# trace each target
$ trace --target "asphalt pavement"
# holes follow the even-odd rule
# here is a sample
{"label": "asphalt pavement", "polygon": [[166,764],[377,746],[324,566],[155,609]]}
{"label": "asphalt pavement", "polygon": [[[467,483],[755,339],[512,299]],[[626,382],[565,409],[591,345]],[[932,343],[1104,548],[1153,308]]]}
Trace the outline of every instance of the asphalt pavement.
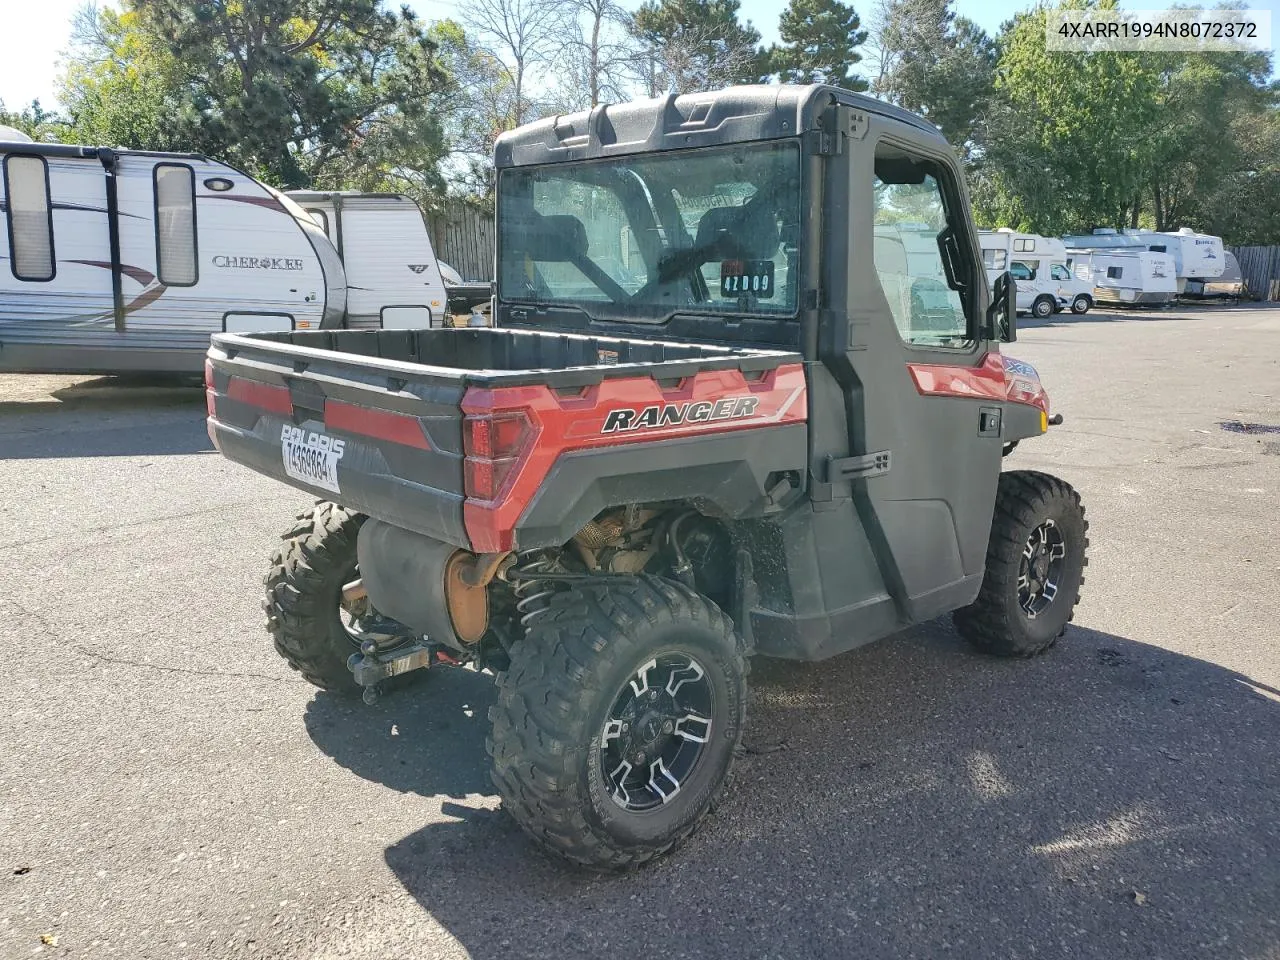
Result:
{"label": "asphalt pavement", "polygon": [[823,664],[755,663],[745,750],[726,801],[680,852],[632,875],[611,879],[572,873],[542,858],[501,810],[488,780],[482,740],[493,687],[484,674],[442,670],[368,708],[315,691],[278,660],[262,628],[261,579],[276,538],[308,498],[220,458],[206,438],[201,389],[181,383],[0,376],[0,629],[6,661],[0,701],[0,957],[242,958],[905,957],[1280,958],[1280,330],[1280,308],[1071,315],[1026,324],[1009,353],[1036,364],[1066,424],[1018,448],[1006,465],[1059,473],[1081,491],[1092,526],[1091,564],[1075,626],[1049,655],[1024,663],[971,653],[943,619]]}

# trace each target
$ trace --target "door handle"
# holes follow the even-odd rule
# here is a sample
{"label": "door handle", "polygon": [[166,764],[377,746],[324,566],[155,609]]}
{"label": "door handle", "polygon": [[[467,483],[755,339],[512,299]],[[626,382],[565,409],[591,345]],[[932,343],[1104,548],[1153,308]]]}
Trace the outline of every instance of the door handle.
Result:
{"label": "door handle", "polygon": [[1000,437],[1002,432],[1002,416],[1000,407],[979,407],[979,422],[978,435],[986,437]]}

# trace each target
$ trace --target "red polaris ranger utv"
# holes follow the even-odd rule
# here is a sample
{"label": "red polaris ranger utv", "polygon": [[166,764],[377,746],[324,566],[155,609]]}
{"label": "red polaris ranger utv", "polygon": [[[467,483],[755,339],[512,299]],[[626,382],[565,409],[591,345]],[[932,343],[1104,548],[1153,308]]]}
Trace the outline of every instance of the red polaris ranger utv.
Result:
{"label": "red polaris ranger utv", "polygon": [[396,675],[440,664],[471,663],[495,672],[501,695],[491,711],[493,780],[506,808],[544,847],[580,865],[626,868],[669,850],[689,834],[724,784],[744,725],[747,655],[822,660],[948,612],[971,643],[993,655],[1026,656],[1048,649],[1072,618],[1085,566],[1086,522],[1072,487],[1043,473],[1001,472],[1002,451],[1056,422],[1034,369],[999,352],[1014,335],[1013,286],[1005,274],[989,295],[960,167],[931,125],[892,106],[827,86],[754,86],[612,106],[532,123],[498,140],[496,328],[216,334],[207,365],[209,432],[223,455],[326,499],[289,532],[266,577],[268,626],[280,654],[318,686],[370,695]]}

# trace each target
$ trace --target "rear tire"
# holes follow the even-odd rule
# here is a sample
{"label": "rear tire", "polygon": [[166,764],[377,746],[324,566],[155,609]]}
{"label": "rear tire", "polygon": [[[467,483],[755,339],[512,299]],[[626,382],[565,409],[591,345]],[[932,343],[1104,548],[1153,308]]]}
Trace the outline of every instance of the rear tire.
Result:
{"label": "rear tire", "polygon": [[[505,808],[545,850],[574,864],[605,870],[632,868],[668,851],[688,837],[724,788],[745,719],[746,664],[731,622],[712,601],[675,582],[648,577],[578,585],[557,595],[513,649],[510,669],[498,679],[499,701],[490,709],[492,778]],[[700,699],[702,706],[694,710],[681,700]]]}
{"label": "rear tire", "polygon": [[1052,316],[1055,311],[1056,304],[1053,298],[1046,296],[1042,296],[1033,302],[1031,311],[1034,316],[1039,319],[1046,319]]}
{"label": "rear tire", "polygon": [[1084,579],[1083,568],[1087,565],[1088,525],[1079,496],[1070,485],[1054,477],[1033,471],[1008,471],[1000,476],[982,586],[976,601],[952,615],[957,629],[974,647],[988,654],[1011,657],[1029,657],[1046,651],[1063,634],[1074,613]]}
{"label": "rear tire", "polygon": [[366,517],[330,502],[322,502],[298,515],[296,525],[283,535],[284,544],[272,557],[269,571],[264,579],[266,624],[278,653],[309,682],[323,689],[347,696],[359,696],[362,690],[346,665],[348,657],[359,649],[341,617],[342,587],[357,577],[356,536]]}
{"label": "rear tire", "polygon": [[1080,294],[1073,299],[1071,306],[1071,313],[1078,315],[1086,315],[1093,305],[1092,300],[1088,295]]}

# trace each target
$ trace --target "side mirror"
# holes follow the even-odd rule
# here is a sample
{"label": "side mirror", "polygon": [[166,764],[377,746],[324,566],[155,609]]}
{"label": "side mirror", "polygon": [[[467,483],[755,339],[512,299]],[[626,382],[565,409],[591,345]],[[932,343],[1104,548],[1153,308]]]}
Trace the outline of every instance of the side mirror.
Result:
{"label": "side mirror", "polygon": [[1010,272],[1005,270],[995,281],[992,290],[992,297],[987,312],[988,337],[1003,342],[1014,342],[1016,338],[1016,284]]}

